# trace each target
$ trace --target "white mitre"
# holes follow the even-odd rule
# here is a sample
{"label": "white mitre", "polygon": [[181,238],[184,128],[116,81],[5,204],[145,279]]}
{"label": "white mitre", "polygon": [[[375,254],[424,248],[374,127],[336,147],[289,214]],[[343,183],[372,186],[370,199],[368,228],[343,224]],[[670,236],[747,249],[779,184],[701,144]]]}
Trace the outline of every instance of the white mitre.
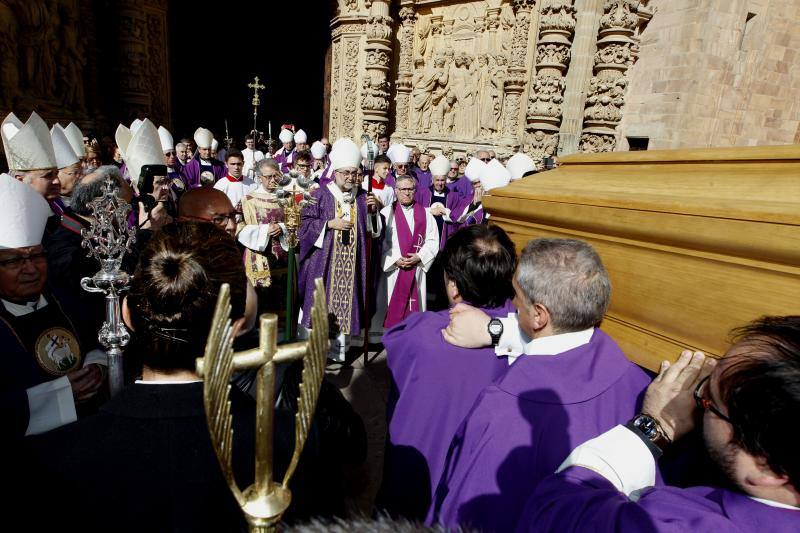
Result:
{"label": "white mitre", "polygon": [[115,141],[120,152],[124,160],[127,148],[130,143],[132,135],[130,129],[122,124],[119,124],[116,130],[115,135]]}
{"label": "white mitre", "polygon": [[29,171],[51,169],[57,168],[56,159],[49,130],[46,124],[37,113],[32,112],[27,122],[23,126],[17,117],[11,114],[6,118],[0,127],[0,134],[2,138],[9,169],[17,171]]}
{"label": "white mitre", "polygon": [[288,129],[282,129],[279,135],[279,138],[282,143],[287,143],[291,142],[294,138],[294,135],[292,131]]}
{"label": "white mitre", "polygon": [[211,151],[213,152],[217,152],[219,145],[218,141],[214,138],[212,140],[211,147]]}
{"label": "white mitre", "polygon": [[487,164],[476,157],[472,157],[469,161],[466,167],[465,171],[465,175],[472,183],[480,181],[483,173],[487,169]]}
{"label": "white mitre", "polygon": [[361,153],[359,147],[350,139],[344,138],[338,140],[333,147],[329,157],[331,168],[334,171],[344,168],[359,168],[361,161]]}
{"label": "white mitre", "polygon": [[432,176],[445,176],[449,173],[450,169],[450,161],[444,156],[440,154],[435,157],[429,166]]}
{"label": "white mitre", "polygon": [[164,157],[159,136],[158,131],[152,122],[148,119],[144,119],[137,131],[133,134],[125,151],[124,159],[131,179],[134,183],[138,183],[142,167],[145,165],[164,165]]}
{"label": "white mitre", "polygon": [[312,155],[315,159],[321,159],[325,157],[327,153],[326,146],[320,141],[315,141],[310,148]]}
{"label": "white mitre", "polygon": [[64,131],[63,127],[59,124],[55,124],[50,131],[51,138],[56,159],[57,169],[63,169],[79,162],[80,158],[76,154]]}
{"label": "white mitre", "polygon": [[483,190],[488,192],[490,190],[506,186],[511,180],[511,175],[504,165],[497,159],[492,159],[487,165],[485,170],[481,174],[480,180]]}
{"label": "white mitre", "polygon": [[78,158],[82,158],[86,156],[86,147],[83,140],[83,133],[75,123],[71,122],[64,128],[64,132]]}
{"label": "white mitre", "polygon": [[166,153],[167,152],[174,150],[173,138],[171,134],[167,129],[159,125],[158,132],[162,148],[162,152]]}
{"label": "white mitre", "polygon": [[143,122],[141,119],[135,118],[132,122],[129,128],[132,134],[135,134],[136,132],[141,126]]}
{"label": "white mitre", "polygon": [[396,144],[392,144],[387,151],[386,154],[389,158],[393,164],[407,164],[410,160],[411,153],[411,149],[402,144],[398,143]]}
{"label": "white mitre", "polygon": [[213,133],[209,130],[205,128],[199,127],[194,133],[193,137],[196,144],[198,148],[211,148],[213,140]]}
{"label": "white mitre", "polygon": [[0,249],[20,248],[40,245],[47,220],[51,213],[48,203],[44,198],[31,187],[13,178],[7,174],[0,174],[0,197],[3,201],[3,207],[0,211]]}
{"label": "white mitre", "polygon": [[511,180],[519,180],[527,173],[536,170],[536,165],[533,159],[526,154],[520,152],[513,155],[507,162],[506,167],[511,176]]}
{"label": "white mitre", "polygon": [[[307,143],[307,134],[301,129],[299,129],[294,135],[294,141],[297,143],[303,143],[303,144]],[[289,141],[285,141],[283,142],[287,142]]]}

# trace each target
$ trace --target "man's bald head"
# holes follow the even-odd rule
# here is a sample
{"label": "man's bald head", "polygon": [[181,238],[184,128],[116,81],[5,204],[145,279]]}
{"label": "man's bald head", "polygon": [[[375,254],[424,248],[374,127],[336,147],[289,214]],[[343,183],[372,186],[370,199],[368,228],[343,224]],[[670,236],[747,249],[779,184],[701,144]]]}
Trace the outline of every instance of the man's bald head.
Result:
{"label": "man's bald head", "polygon": [[190,190],[183,194],[179,202],[178,222],[187,220],[211,222],[225,230],[233,237],[236,229],[235,210],[229,198],[220,190],[208,187],[203,187]]}

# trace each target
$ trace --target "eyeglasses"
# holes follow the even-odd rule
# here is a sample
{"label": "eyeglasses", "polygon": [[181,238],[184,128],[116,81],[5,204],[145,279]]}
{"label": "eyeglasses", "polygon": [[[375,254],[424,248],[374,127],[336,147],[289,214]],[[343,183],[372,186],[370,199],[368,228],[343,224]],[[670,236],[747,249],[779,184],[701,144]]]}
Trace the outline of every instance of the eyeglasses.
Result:
{"label": "eyeglasses", "polygon": [[407,192],[413,192],[417,189],[414,187],[410,188],[399,188],[395,189],[399,192],[409,193]]}
{"label": "eyeglasses", "polygon": [[262,173],[261,178],[269,180],[279,180],[282,178],[282,174],[274,173],[276,174],[263,175]]}
{"label": "eyeglasses", "polygon": [[403,168],[407,168],[408,166],[408,164],[402,163],[403,164],[399,163],[395,165],[398,169]]}
{"label": "eyeglasses", "polygon": [[488,158],[478,158],[483,162],[490,162],[492,158],[490,157],[486,157]]}
{"label": "eyeglasses", "polygon": [[302,168],[306,169],[311,167],[310,166],[309,164],[297,163],[294,166],[297,168]]}
{"label": "eyeglasses", "polygon": [[732,423],[729,417],[725,415],[713,405],[709,399],[703,398],[701,391],[703,387],[710,379],[710,375],[707,376],[699,382],[693,394],[696,403],[698,407],[706,411],[710,411],[718,417],[727,422]]}
{"label": "eyeglasses", "polygon": [[47,256],[46,251],[45,250],[29,253],[3,260],[0,260],[0,267],[12,270],[17,270],[21,268],[25,262],[29,260],[33,263],[40,263],[45,261]]}
{"label": "eyeglasses", "polygon": [[193,216],[185,215],[179,218],[184,221],[189,220],[194,220],[198,221],[209,222],[217,226],[224,228],[228,223],[228,221],[233,221],[235,224],[235,219],[238,214],[234,211],[233,211],[225,215],[215,215],[209,218],[207,217]]}

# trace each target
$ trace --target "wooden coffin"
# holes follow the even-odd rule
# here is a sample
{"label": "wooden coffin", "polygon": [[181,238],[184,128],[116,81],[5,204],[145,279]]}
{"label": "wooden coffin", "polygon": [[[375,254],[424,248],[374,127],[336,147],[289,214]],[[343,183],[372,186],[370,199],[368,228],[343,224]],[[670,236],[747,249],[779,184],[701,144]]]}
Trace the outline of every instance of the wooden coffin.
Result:
{"label": "wooden coffin", "polygon": [[485,197],[484,203],[493,220],[509,232],[520,250],[528,240],[538,237],[580,238],[591,243],[600,254],[613,282],[612,301],[603,326],[633,361],[655,370],[662,359],[675,359],[683,349],[701,350],[718,357],[726,352],[730,330],[765,314],[800,314],[800,146],[785,146],[632,152],[565,156],[559,168],[520,180]]}

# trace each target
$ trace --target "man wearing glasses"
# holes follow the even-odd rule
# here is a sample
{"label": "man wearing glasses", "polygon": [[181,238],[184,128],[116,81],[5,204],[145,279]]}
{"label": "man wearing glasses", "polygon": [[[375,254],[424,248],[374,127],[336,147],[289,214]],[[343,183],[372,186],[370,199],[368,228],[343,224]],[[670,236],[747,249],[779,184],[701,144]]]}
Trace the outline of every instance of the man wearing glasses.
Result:
{"label": "man wearing glasses", "polygon": [[426,274],[430,268],[439,250],[439,234],[436,221],[428,208],[415,200],[415,196],[417,184],[415,179],[407,175],[401,175],[396,178],[395,191],[397,195],[397,201],[381,209],[381,215],[386,225],[382,246],[381,268],[382,272],[377,295],[376,313],[370,333],[377,333],[400,322],[412,313],[426,310]]}
{"label": "man wearing glasses", "polygon": [[[661,371],[646,392],[642,412],[625,426],[619,426],[577,447],[554,475],[543,482],[534,495],[518,531],[690,531],[762,531],[787,532],[800,530],[800,461],[793,427],[800,407],[800,316],[764,317],[734,331],[737,340],[720,361],[687,351],[674,363],[662,362]],[[656,464],[664,449],[691,432],[699,419],[708,455],[729,482],[727,488],[705,487],[684,488],[655,486]]]}
{"label": "man wearing glasses", "polygon": [[[352,337],[361,335],[368,317],[364,315],[367,284],[374,282],[367,270],[367,240],[380,235],[381,218],[367,212],[376,205],[375,197],[361,188],[361,151],[351,139],[338,139],[329,157],[334,180],[311,193],[317,201],[303,208],[298,235],[300,242],[298,289],[303,300],[302,313],[300,320],[301,330],[312,327],[310,310],[313,303],[314,279],[321,277],[325,286],[329,313],[335,317],[335,326],[338,330],[337,337],[332,341],[329,357],[338,362],[343,362]],[[374,243],[372,250],[377,256],[378,244]]]}
{"label": "man wearing glasses", "polygon": [[45,432],[77,420],[77,408],[96,395],[102,384],[104,376],[105,354],[98,350],[89,351],[88,346],[82,343],[75,325],[59,300],[47,288],[47,256],[41,242],[50,209],[41,196],[28,186],[3,173],[0,177],[0,195],[4,200],[4,207],[0,212],[0,344],[3,348],[3,363],[0,367],[0,411],[9,439]]}

